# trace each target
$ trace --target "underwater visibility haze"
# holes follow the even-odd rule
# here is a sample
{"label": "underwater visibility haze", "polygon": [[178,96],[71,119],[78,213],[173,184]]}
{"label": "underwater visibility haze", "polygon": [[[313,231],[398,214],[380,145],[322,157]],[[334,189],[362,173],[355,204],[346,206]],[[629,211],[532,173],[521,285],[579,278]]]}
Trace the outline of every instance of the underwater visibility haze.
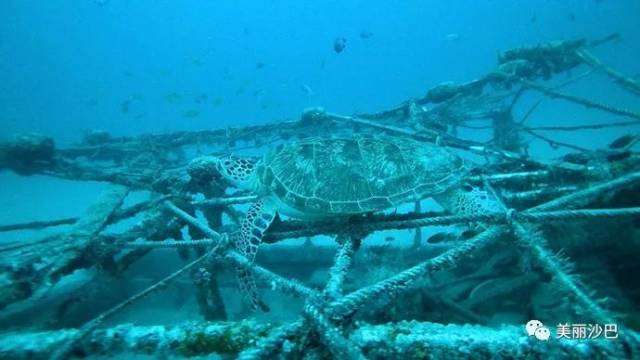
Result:
{"label": "underwater visibility haze", "polygon": [[640,2],[629,0],[411,1],[149,1],[93,0],[59,2],[5,0],[0,5],[0,359],[515,359],[640,359],[640,152]]}

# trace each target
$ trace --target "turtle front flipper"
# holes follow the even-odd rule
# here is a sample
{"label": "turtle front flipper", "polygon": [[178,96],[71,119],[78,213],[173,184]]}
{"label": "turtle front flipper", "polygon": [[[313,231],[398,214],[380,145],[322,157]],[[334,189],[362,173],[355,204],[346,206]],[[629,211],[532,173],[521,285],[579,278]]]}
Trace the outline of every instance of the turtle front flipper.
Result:
{"label": "turtle front flipper", "polygon": [[262,300],[258,295],[255,280],[252,273],[248,270],[238,267],[236,270],[237,279],[239,284],[240,290],[250,303],[252,310],[261,310],[265,312],[269,312],[270,308]]}
{"label": "turtle front flipper", "polygon": [[[247,258],[253,264],[259,246],[262,241],[264,234],[274,219],[276,213],[275,209],[264,201],[258,201],[251,206],[242,222],[240,232],[235,241],[235,246],[238,252]],[[237,268],[237,275],[240,289],[250,302],[253,310],[260,309],[264,311],[269,311],[268,306],[259,298],[254,278],[250,270],[243,268]]]}

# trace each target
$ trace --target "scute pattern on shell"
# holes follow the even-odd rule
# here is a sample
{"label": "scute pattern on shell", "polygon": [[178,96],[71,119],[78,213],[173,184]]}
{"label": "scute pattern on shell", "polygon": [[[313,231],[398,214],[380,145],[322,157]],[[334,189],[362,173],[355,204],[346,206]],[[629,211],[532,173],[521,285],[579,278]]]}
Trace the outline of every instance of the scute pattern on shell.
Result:
{"label": "scute pattern on shell", "polygon": [[358,138],[313,138],[281,146],[265,157],[258,173],[263,184],[269,192],[297,210],[308,213],[351,214],[380,210],[439,193],[458,183],[464,174],[463,160],[442,147],[418,142],[410,139],[356,137]]}

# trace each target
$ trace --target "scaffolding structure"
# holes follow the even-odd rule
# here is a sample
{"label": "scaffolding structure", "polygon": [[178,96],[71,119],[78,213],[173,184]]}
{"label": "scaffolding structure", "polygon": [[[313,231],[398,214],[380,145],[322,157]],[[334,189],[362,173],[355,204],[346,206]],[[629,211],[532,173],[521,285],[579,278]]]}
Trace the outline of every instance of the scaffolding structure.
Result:
{"label": "scaffolding structure", "polygon": [[[317,108],[306,110],[298,120],[206,131],[119,137],[100,131],[88,132],[77,146],[58,149],[48,136],[27,133],[0,144],[0,166],[25,176],[39,174],[79,181],[101,181],[113,184],[83,216],[0,226],[0,231],[32,230],[70,224],[68,233],[3,244],[0,248],[0,320],[12,316],[12,311],[30,311],[47,292],[75,271],[96,267],[116,277],[156,248],[174,248],[185,254],[197,254],[169,276],[100,314],[79,328],[38,331],[15,328],[0,339],[0,354],[4,358],[65,358],[101,354],[134,353],[170,356],[204,356],[214,354],[251,360],[272,357],[357,359],[402,357],[411,358],[505,358],[541,356],[563,358],[606,357],[631,358],[640,356],[640,337],[610,304],[571,268],[571,259],[551,247],[553,232],[564,227],[572,231],[590,222],[628,226],[626,247],[640,246],[638,223],[640,212],[640,156],[633,148],[640,137],[637,131],[614,140],[607,148],[592,150],[545,136],[547,132],[640,126],[640,112],[565,93],[561,87],[596,73],[603,74],[632,95],[640,95],[640,82],[602,63],[592,52],[595,47],[617,38],[615,34],[599,40],[557,41],[507,50],[499,55],[496,69],[482,77],[463,84],[444,83],[392,109],[371,114],[339,115]],[[448,147],[485,160],[465,181],[492,188],[504,204],[504,213],[470,216],[420,211],[419,202],[412,213],[375,214],[319,221],[279,220],[268,229],[265,243],[324,235],[335,237],[336,255],[304,243],[320,255],[304,264],[314,269],[329,264],[328,280],[323,287],[283,276],[264,263],[252,263],[230,246],[242,213],[236,206],[255,200],[255,195],[231,189],[206,161],[194,161],[190,153],[219,154],[249,150],[261,152],[269,146],[319,134],[346,136],[381,133]],[[554,289],[572,315],[600,324],[617,323],[619,338],[611,340],[541,342],[526,336],[521,323],[495,327],[477,308],[517,291],[527,292],[541,284]],[[304,301],[299,319],[276,326],[252,320],[228,322],[221,292],[220,266],[246,268],[253,272],[264,286]],[[204,321],[171,326],[136,326],[125,323],[108,329],[100,326],[113,315],[185,274],[191,275]],[[518,121],[512,111],[526,92],[537,92],[545,99],[557,99],[626,119],[598,124],[540,127],[526,125],[538,102]],[[363,245],[368,235],[387,230],[408,230],[457,224],[475,224],[476,231],[468,238],[430,242],[417,230],[412,248],[389,245],[383,249]],[[403,298],[405,293],[417,293],[446,317],[458,318],[457,325],[407,319],[384,321],[379,309]],[[369,284],[359,284],[348,278],[363,265],[355,257],[368,255],[372,266],[404,252],[415,263]],[[457,279],[425,284],[425,280],[468,266],[477,268],[460,279],[473,294],[463,300],[439,288],[451,288]],[[540,159],[527,153],[527,140],[533,138],[571,152],[555,160]],[[494,259],[494,254],[518,254],[515,261],[532,269],[506,275],[497,263],[485,265],[478,258]],[[458,136],[461,129],[491,132],[491,140],[482,142]],[[125,207],[125,198],[133,191],[148,191],[153,195],[148,199]],[[547,85],[556,75],[587,69],[559,85]],[[117,233],[104,230],[133,218],[143,219]],[[577,234],[570,247],[586,246]],[[180,231],[187,225],[189,236],[187,240]],[[488,279],[495,285],[486,291]]]}

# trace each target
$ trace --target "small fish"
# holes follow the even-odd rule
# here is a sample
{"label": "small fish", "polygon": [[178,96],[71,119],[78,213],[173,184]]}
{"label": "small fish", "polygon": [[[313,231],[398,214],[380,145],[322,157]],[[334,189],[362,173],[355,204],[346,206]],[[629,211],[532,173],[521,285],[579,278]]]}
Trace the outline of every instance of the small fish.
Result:
{"label": "small fish", "polygon": [[476,235],[477,235],[477,231],[476,231],[472,229],[465,229],[460,235],[460,239],[464,239],[465,240],[470,239]]}
{"label": "small fish", "polygon": [[392,242],[396,240],[395,237],[391,236],[386,236],[388,237],[385,237],[384,241],[388,243]]}
{"label": "small fish", "polygon": [[252,96],[255,97],[256,97],[263,94],[264,92],[263,90],[259,89],[257,90],[255,90],[252,92]]}
{"label": "small fish", "polygon": [[224,98],[220,97],[216,97],[213,101],[213,105],[216,106],[216,107],[221,105],[224,104]]}
{"label": "small fish", "polygon": [[123,70],[123,75],[127,77],[134,77],[134,75],[131,71],[127,70],[125,70],[124,72]]}
{"label": "small fish", "polygon": [[131,103],[131,101],[132,100],[128,99],[121,102],[120,107],[121,113],[125,114],[129,112]]}
{"label": "small fish", "polygon": [[452,231],[446,232],[439,232],[432,235],[425,241],[429,244],[435,244],[442,243],[459,241],[468,239],[474,236],[476,233],[470,230],[466,230],[462,232],[450,232]]}
{"label": "small fish", "polygon": [[199,116],[200,115],[200,111],[193,109],[191,110],[185,111],[182,115],[182,117],[187,118],[195,118]]}
{"label": "small fish", "polygon": [[86,129],[82,130],[83,134],[83,142],[89,145],[97,145],[106,143],[112,139],[111,135],[107,132],[103,130],[93,129]]}
{"label": "small fish", "polygon": [[452,240],[451,235],[452,234],[444,232],[440,232],[435,234],[434,234],[428,238],[426,242],[429,244],[435,244],[450,241]]}
{"label": "small fish", "polygon": [[194,57],[192,58],[191,59],[191,63],[196,66],[201,66],[205,64],[205,62],[202,58],[198,57]]}
{"label": "small fish", "polygon": [[147,115],[144,113],[139,113],[141,114],[137,114],[134,118],[135,120],[139,120],[145,117]]}
{"label": "small fish", "polygon": [[326,60],[324,59],[322,59],[320,64],[320,68],[323,69],[325,68],[326,64]]}
{"label": "small fish", "polygon": [[631,152],[629,151],[620,151],[622,152],[618,152],[611,154],[607,155],[607,160],[611,162],[621,161],[627,159],[631,156]]}
{"label": "small fish", "polygon": [[457,41],[461,39],[461,36],[457,33],[450,33],[446,35],[445,35],[444,39],[448,41]]}
{"label": "small fish", "polygon": [[533,14],[530,18],[530,20],[529,18],[530,23],[536,23],[537,21],[537,14]]}
{"label": "small fish", "polygon": [[262,62],[258,62],[257,64],[256,62],[256,69],[259,70],[264,68],[265,66],[266,65]]}
{"label": "small fish", "polygon": [[569,12],[568,19],[569,21],[574,22],[576,19],[575,15],[572,11],[570,14]]}
{"label": "small fish", "polygon": [[360,38],[364,40],[371,38],[373,35],[373,33],[367,30],[362,30],[360,33]]}
{"label": "small fish", "polygon": [[340,37],[335,39],[333,44],[333,48],[336,53],[340,53],[345,49],[347,40],[343,37]]}
{"label": "small fish", "polygon": [[314,93],[314,92],[310,86],[306,84],[303,84],[301,87],[301,89],[305,94],[310,96],[315,94]]}
{"label": "small fish", "polygon": [[570,153],[563,156],[563,160],[567,161],[567,162],[581,165],[585,165],[591,161],[591,157],[585,154],[581,153]]}
{"label": "small fish", "polygon": [[202,103],[203,102],[207,101],[208,96],[204,93],[203,93],[198,96],[194,98],[194,101],[198,104]]}
{"label": "small fish", "polygon": [[182,99],[182,95],[176,92],[172,92],[172,93],[166,95],[165,98],[166,101],[172,103]]}
{"label": "small fish", "polygon": [[620,149],[627,148],[634,144],[634,143],[638,141],[639,137],[638,134],[626,134],[616,139],[607,146],[611,149]]}

